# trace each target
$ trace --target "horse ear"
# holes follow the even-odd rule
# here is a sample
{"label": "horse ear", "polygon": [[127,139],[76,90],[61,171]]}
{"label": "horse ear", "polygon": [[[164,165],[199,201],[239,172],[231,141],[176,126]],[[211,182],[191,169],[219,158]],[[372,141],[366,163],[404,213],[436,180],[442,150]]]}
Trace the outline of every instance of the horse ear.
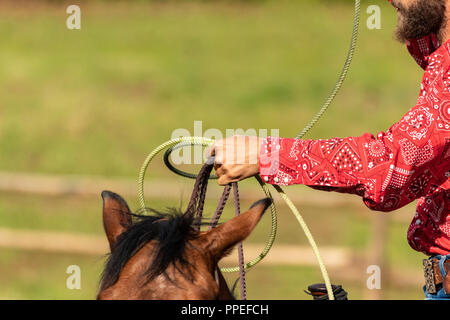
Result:
{"label": "horse ear", "polygon": [[247,212],[235,217],[221,225],[204,233],[203,237],[206,239],[205,244],[206,242],[205,248],[218,260],[228,253],[233,247],[247,238],[255,227],[267,208],[271,205],[272,201],[270,198],[265,198],[254,203]]}
{"label": "horse ear", "polygon": [[104,229],[110,246],[111,252],[115,245],[117,239],[127,228],[132,223],[131,214],[130,210],[127,203],[122,197],[115,193],[108,191],[103,191],[101,195],[103,200],[103,221]]}

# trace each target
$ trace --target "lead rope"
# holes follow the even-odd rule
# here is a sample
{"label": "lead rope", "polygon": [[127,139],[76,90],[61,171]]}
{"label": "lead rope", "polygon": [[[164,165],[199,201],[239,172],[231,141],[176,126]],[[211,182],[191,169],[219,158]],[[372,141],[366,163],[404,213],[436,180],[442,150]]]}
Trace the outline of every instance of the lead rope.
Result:
{"label": "lead rope", "polygon": [[[208,159],[207,163],[202,167],[196,179],[190,201],[187,208],[187,212],[195,213],[195,221],[197,222],[198,230],[199,232],[200,228],[207,188],[210,173],[213,167],[211,159]],[[208,231],[216,227],[225,207],[231,188],[233,188],[235,215],[236,216],[240,215],[240,206],[238,185],[236,182],[229,185],[225,186],[221,198],[208,227]],[[243,244],[242,242],[238,244],[239,273],[240,291],[240,296],[242,300],[246,300],[246,287],[245,274],[244,259]]]}
{"label": "lead rope", "polygon": [[[245,276],[244,259],[243,244],[242,242],[238,244],[238,253],[239,273],[240,289],[240,294],[241,300],[245,300],[247,299],[246,294],[246,283]],[[234,200],[236,216],[240,215],[240,207],[239,194],[237,181],[232,184],[233,186],[234,196],[235,202]]]}

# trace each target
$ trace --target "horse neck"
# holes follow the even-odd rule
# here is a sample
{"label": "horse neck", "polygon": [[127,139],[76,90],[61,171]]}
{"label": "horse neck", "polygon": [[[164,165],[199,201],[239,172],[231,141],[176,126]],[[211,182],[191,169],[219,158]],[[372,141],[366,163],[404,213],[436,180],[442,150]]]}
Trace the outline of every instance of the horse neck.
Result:
{"label": "horse neck", "polygon": [[233,300],[235,299],[230,291],[226,281],[221,272],[219,268],[217,268],[216,271],[216,280],[218,283],[219,290],[218,297],[219,300]]}

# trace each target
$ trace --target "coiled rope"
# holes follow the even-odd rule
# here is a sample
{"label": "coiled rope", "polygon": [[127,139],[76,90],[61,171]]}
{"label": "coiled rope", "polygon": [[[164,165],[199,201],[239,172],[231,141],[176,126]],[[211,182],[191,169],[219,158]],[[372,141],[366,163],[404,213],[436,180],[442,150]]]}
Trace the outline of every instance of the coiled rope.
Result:
{"label": "coiled rope", "polygon": [[[196,145],[209,146],[214,142],[213,140],[201,137],[182,137],[167,141],[156,148],[147,156],[140,170],[138,180],[138,198],[141,210],[145,211],[147,207],[144,198],[144,184],[145,174],[149,165],[153,158],[163,150],[178,144],[181,143],[186,143],[186,145]],[[277,225],[277,217],[276,210],[273,200],[270,206],[271,214],[271,231],[265,247],[258,256],[244,265],[244,269],[249,269],[261,261],[267,254],[270,250],[275,240]],[[265,194],[266,197],[273,199],[268,187],[261,179],[258,175],[256,178],[259,183],[261,188]],[[235,272],[239,271],[239,266],[233,267],[221,268],[221,272]]]}
{"label": "coiled rope", "polygon": [[[176,168],[170,163],[169,158],[171,152],[175,149],[186,146],[197,145],[208,146],[212,144],[213,140],[201,137],[182,137],[167,141],[155,149],[148,155],[143,164],[139,173],[138,182],[138,198],[143,211],[146,207],[144,197],[144,180],[146,171],[152,159],[163,150],[167,149],[164,158],[164,162],[170,170],[181,176],[195,179],[197,175],[184,172]],[[358,36],[360,20],[360,0],[355,0],[355,7],[351,40],[346,60],[338,79],[330,94],[320,109],[303,129],[295,138],[300,139],[316,124],[327,110],[341,88],[344,82],[354,56]],[[291,210],[298,221],[306,236],[312,248],[318,262],[327,291],[330,300],[334,300],[334,295],[330,279],[317,245],[307,225],[299,211],[288,197],[280,186],[274,185],[275,189]],[[244,265],[245,269],[251,268],[263,259],[270,250],[275,240],[277,227],[277,220],[276,209],[273,202],[270,207],[272,224],[270,234],[266,246],[258,256]],[[266,196],[272,198],[269,190],[259,176],[255,176]],[[239,267],[233,267],[229,268],[221,268],[221,272],[234,272],[239,271]]]}

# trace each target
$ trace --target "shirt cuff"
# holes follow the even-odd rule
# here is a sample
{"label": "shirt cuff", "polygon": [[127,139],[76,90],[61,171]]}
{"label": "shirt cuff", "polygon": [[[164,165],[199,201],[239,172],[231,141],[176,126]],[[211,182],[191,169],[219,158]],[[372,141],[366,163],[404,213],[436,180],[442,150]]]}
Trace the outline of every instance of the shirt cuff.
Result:
{"label": "shirt cuff", "polygon": [[294,176],[298,175],[298,173],[294,173],[290,174],[281,170],[280,166],[283,166],[280,161],[281,138],[275,137],[269,137],[264,139],[260,149],[259,166],[259,172],[263,182],[271,184],[282,185],[289,185],[294,184]]}

